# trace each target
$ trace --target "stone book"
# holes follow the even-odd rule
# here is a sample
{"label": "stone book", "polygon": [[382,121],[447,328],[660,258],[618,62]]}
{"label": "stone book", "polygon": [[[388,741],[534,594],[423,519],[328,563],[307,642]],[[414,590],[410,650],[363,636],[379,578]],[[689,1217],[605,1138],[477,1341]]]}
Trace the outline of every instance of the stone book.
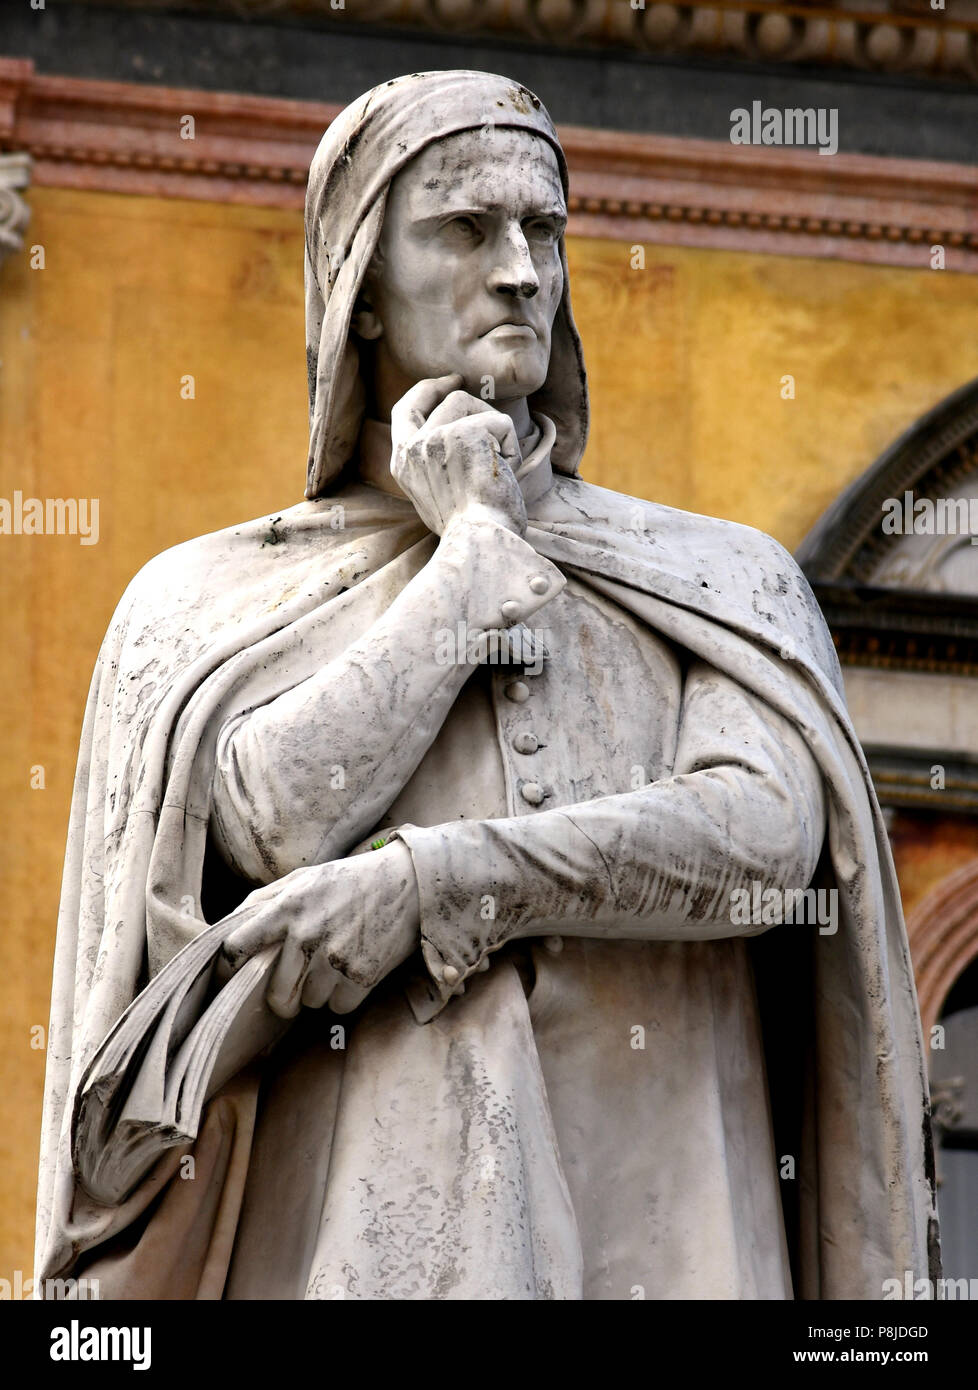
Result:
{"label": "stone book", "polygon": [[274,1014],[264,1001],[268,980],[280,948],[271,946],[250,959],[220,988],[215,977],[218,957],[229,928],[227,922],[216,923],[186,945],[136,998],[95,1053],[80,1086],[72,1123],[72,1156],[77,1175],[89,1196],[108,1206],[124,1201],[166,1151],[194,1142],[205,1103],[244,1066],[268,1049],[288,1026],[288,1021]]}

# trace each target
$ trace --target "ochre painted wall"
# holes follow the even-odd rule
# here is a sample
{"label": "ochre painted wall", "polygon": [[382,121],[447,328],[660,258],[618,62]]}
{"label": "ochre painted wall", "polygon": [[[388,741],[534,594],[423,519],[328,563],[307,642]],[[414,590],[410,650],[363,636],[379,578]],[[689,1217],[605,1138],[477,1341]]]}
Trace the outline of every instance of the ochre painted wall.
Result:
{"label": "ochre painted wall", "polygon": [[[71,784],[87,686],[101,636],[128,579],[154,553],[185,538],[290,505],[301,498],[306,440],[301,217],[298,213],[36,188],[28,243],[44,245],[45,268],[32,270],[25,251],[0,272],[0,496],[99,498],[100,539],[91,547],[70,536],[0,536],[2,689],[3,947],[0,981],[0,1279],[30,1268],[35,1174],[44,1052],[30,1047],[32,1026],[46,1025],[55,918]],[[574,302],[592,381],[593,430],[584,476],[607,487],[754,524],[793,548],[836,494],[925,409],[978,372],[978,278],[805,260],[648,247],[645,269],[632,269],[625,244],[577,240],[569,247]],[[195,377],[195,400],[180,399],[181,377]],[[780,398],[783,375],[795,376],[796,399]],[[45,789],[31,789],[31,768],[42,765]]]}

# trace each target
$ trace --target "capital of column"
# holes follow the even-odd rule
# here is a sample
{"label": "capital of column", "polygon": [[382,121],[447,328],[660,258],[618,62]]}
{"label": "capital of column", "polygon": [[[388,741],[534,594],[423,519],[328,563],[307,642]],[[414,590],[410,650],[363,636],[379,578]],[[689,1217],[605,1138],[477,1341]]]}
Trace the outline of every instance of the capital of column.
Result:
{"label": "capital of column", "polygon": [[23,234],[30,220],[30,209],[17,190],[27,188],[30,181],[31,159],[27,153],[2,153],[0,157],[0,267],[6,257],[20,249],[23,243]]}

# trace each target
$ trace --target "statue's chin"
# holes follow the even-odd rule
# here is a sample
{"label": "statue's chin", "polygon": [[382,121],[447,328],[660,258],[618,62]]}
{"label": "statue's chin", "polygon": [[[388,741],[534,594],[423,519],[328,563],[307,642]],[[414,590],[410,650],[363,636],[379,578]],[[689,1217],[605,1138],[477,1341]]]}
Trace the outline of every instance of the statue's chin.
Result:
{"label": "statue's chin", "polygon": [[500,403],[525,398],[539,390],[546,380],[549,361],[549,351],[545,356],[537,347],[532,350],[515,348],[499,350],[485,356],[474,368],[470,362],[458,369],[464,378],[464,389],[476,397]]}

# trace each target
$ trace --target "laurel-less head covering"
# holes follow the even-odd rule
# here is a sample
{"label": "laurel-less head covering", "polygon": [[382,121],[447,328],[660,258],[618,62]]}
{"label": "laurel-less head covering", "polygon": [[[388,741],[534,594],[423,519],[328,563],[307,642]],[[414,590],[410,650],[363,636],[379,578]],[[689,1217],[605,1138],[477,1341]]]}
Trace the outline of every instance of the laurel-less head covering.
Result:
{"label": "laurel-less head covering", "polygon": [[[568,187],[566,164],[553,123],[539,99],[512,79],[473,71],[455,70],[418,73],[392,80],[367,92],[340,113],[324,136],[310,166],[305,209],[306,332],[310,398],[310,435],[306,496],[313,499],[325,492],[355,451],[364,414],[365,394],[358,350],[349,330],[354,307],[382,228],[388,189],[397,172],[432,142],[465,130],[499,127],[525,129],[549,141],[555,152],[566,198]],[[572,316],[564,241],[561,237],[560,254],[564,276],[563,296],[554,321],[549,372],[543,387],[530,398],[530,407],[552,419],[558,431],[550,462],[558,472],[576,474],[589,427],[587,385],[580,341]]]}

